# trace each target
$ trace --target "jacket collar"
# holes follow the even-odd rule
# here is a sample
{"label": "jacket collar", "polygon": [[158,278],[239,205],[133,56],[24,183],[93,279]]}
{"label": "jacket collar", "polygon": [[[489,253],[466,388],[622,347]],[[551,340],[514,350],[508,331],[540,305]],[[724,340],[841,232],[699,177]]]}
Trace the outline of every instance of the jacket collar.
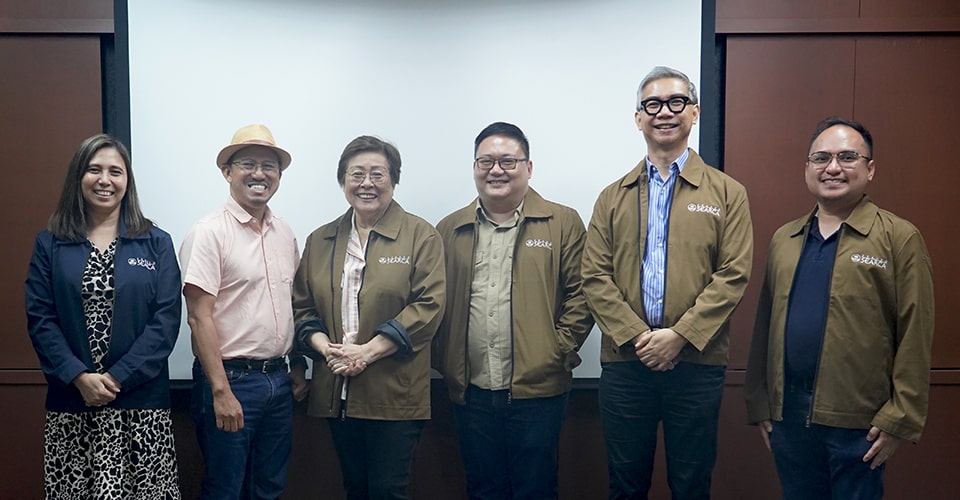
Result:
{"label": "jacket collar", "polygon": [[122,239],[128,239],[126,240],[137,239],[147,239],[151,236],[149,231],[143,234],[136,236],[127,236],[127,229],[122,212],[119,219],[118,228],[118,237]]}
{"label": "jacket collar", "polygon": [[[710,168],[692,148],[688,148],[689,153],[689,157],[680,173],[679,177],[692,186],[697,187],[701,184],[706,168]],[[639,183],[644,185],[648,182],[649,176],[646,159],[645,157],[638,165],[624,176],[620,183],[620,188],[628,188],[635,184]]]}
{"label": "jacket collar", "polygon": [[[378,222],[370,231],[392,240],[397,240],[403,220],[403,216],[405,212],[396,200],[391,200],[390,204]],[[321,235],[321,237],[328,239],[336,238],[339,233],[350,234],[354,212],[352,206],[337,220],[333,224],[329,224]]]}
{"label": "jacket collar", "polygon": [[[118,221],[118,238],[127,240],[144,239],[150,238],[150,232],[137,236],[128,236],[125,222],[122,211]],[[55,241],[59,244],[65,245],[78,244],[83,245],[88,244],[88,240],[85,238],[82,240],[75,241],[71,240],[61,240],[55,237]]]}
{"label": "jacket collar", "polygon": [[[844,222],[848,226],[853,230],[864,236],[868,235],[876,219],[879,208],[868,196],[864,195],[851,214]],[[808,213],[807,217],[796,220],[788,224],[787,231],[790,236],[797,236],[803,234],[813,219],[817,212],[816,206]]]}
{"label": "jacket collar", "polygon": [[[523,210],[521,216],[521,220],[529,218],[549,218],[553,216],[548,202],[532,188],[529,188],[522,201]],[[470,204],[454,213],[452,222],[455,229],[459,229],[465,226],[472,225],[477,222],[477,218],[476,209],[479,203],[479,199],[477,196]]]}

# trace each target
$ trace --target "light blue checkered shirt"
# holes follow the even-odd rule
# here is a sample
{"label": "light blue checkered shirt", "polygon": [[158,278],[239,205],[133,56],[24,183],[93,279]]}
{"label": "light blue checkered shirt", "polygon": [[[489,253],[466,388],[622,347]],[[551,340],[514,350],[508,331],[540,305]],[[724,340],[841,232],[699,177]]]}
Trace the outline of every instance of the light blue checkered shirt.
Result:
{"label": "light blue checkered shirt", "polygon": [[656,166],[647,157],[646,162],[649,175],[648,188],[649,197],[648,204],[649,208],[646,241],[642,266],[642,284],[643,302],[648,324],[651,328],[663,327],[663,305],[666,277],[667,240],[670,212],[675,182],[689,157],[689,150],[685,149],[682,155],[670,164],[670,175],[666,181],[662,179]]}

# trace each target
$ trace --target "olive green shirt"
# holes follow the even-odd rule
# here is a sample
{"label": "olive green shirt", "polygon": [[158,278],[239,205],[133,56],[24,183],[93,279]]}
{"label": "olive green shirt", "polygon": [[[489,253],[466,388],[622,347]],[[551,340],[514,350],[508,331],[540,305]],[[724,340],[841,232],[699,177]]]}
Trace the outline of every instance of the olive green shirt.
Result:
{"label": "olive green shirt", "polygon": [[490,219],[478,201],[476,210],[478,223],[477,245],[474,257],[474,274],[471,287],[468,347],[468,361],[470,365],[470,383],[484,389],[500,390],[509,388],[512,369],[512,360],[510,284],[513,270],[513,257],[522,206],[518,207],[512,218],[500,225]]}

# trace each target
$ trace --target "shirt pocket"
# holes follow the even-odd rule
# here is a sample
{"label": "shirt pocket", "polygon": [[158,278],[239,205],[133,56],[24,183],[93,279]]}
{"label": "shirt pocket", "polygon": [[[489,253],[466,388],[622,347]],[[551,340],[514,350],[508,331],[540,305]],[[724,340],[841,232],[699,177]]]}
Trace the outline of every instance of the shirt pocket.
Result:
{"label": "shirt pocket", "polygon": [[476,277],[481,276],[485,276],[487,264],[485,260],[488,256],[481,250],[476,250],[474,254],[472,274],[475,277],[471,283],[471,293],[474,294],[480,293],[483,289],[483,283],[479,282]]}

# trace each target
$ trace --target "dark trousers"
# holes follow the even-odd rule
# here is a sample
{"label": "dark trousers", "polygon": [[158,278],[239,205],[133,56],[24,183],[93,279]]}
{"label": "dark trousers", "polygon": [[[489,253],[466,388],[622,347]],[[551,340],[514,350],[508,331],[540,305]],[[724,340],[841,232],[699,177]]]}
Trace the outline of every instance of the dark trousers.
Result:
{"label": "dark trousers", "polygon": [[343,419],[327,418],[341,467],[344,487],[349,500],[408,499],[407,491],[413,455],[425,424],[424,420],[392,421],[348,418]]}
{"label": "dark trousers", "polygon": [[193,370],[194,386],[192,409],[200,447],[205,465],[205,472],[202,482],[202,499],[235,499],[239,498],[276,499],[284,491],[291,448],[293,399],[290,380],[285,367],[269,373],[233,368],[224,368],[232,391],[242,407],[244,427],[237,432],[227,432],[217,429],[211,388],[199,363],[195,362]]}
{"label": "dark trousers", "polygon": [[650,487],[657,439],[657,428],[662,421],[669,486],[674,499],[708,499],[710,494],[711,476],[716,457],[717,428],[726,367],[683,363],[666,372],[654,372],[638,361],[603,363],[599,391],[602,427],[608,456],[610,499],[646,499]]}
{"label": "dark trousers", "polygon": [[557,470],[559,438],[568,397],[566,393],[552,397],[509,400],[507,390],[490,391],[470,385],[466,392],[466,405],[452,405],[460,442],[460,450],[467,476],[467,492],[470,499],[556,499],[558,483]]}
{"label": "dark trousers", "polygon": [[806,423],[812,399],[812,391],[790,384],[784,394],[783,421],[774,421],[770,438],[784,500],[826,499],[845,500],[882,499],[883,491],[882,479],[884,466],[871,470],[868,463],[861,460],[872,444],[866,439],[867,429],[846,429]]}

